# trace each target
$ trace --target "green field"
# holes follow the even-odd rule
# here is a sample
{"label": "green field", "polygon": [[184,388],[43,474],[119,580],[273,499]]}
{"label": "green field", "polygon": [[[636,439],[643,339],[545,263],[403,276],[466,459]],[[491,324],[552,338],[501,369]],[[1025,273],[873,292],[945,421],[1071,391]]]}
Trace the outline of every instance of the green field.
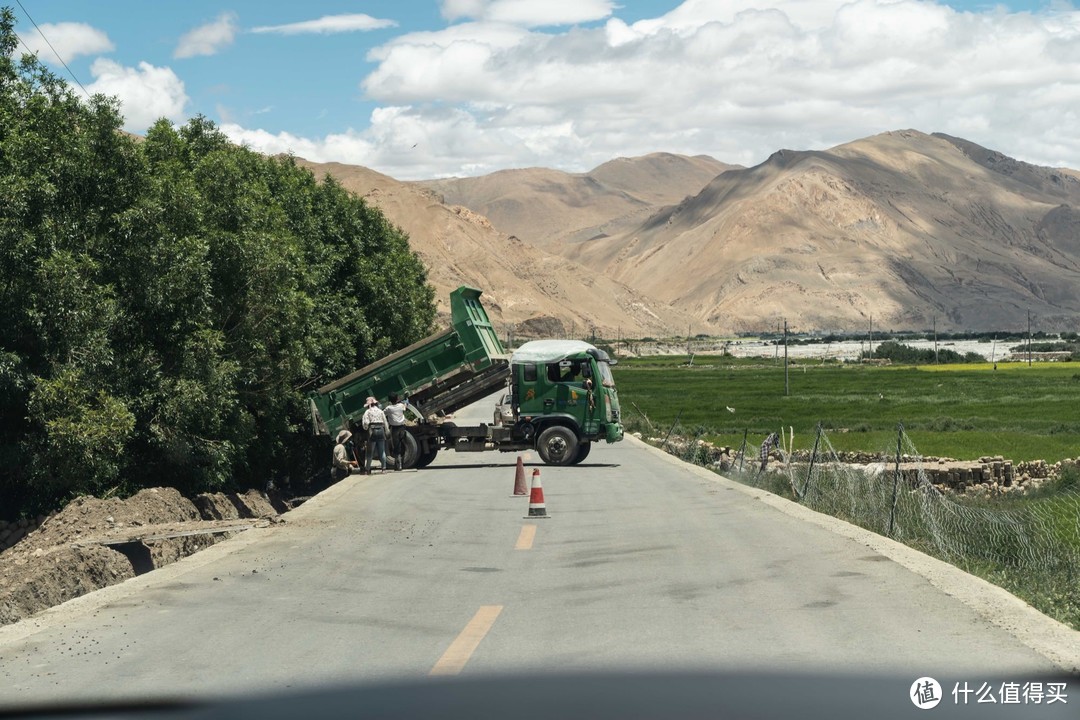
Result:
{"label": "green field", "polygon": [[692,367],[686,367],[686,356],[622,359],[614,369],[624,416],[630,429],[647,429],[641,413],[665,433],[679,413],[680,427],[708,434],[721,444],[738,445],[747,430],[751,443],[760,443],[764,434],[793,427],[796,448],[810,448],[819,422],[835,449],[877,452],[896,447],[896,427],[901,423],[921,455],[973,459],[986,455],[1002,455],[1015,461],[1044,459],[1050,462],[1080,456],[1080,366],[1070,363],[999,363],[996,369],[990,364],[907,366],[875,366],[807,361],[788,365],[789,395],[785,395],[784,365],[756,359],[696,356]]}

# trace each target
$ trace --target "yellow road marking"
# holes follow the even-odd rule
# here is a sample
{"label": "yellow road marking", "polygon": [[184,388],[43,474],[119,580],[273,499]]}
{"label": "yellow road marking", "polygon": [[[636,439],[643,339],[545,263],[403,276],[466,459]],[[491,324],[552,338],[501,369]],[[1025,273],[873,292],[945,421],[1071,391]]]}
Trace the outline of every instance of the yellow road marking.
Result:
{"label": "yellow road marking", "polygon": [[504,606],[482,606],[436,663],[429,673],[430,676],[453,675],[460,673],[482,640],[490,630]]}
{"label": "yellow road marking", "polygon": [[525,524],[522,528],[518,539],[515,546],[515,549],[520,550],[525,550],[532,549],[537,527],[535,524]]}

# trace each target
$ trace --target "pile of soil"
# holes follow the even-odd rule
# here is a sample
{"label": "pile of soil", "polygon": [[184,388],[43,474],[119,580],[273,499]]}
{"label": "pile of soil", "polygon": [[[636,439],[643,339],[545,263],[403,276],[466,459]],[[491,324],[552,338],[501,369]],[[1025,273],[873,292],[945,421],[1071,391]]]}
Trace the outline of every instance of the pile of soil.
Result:
{"label": "pile of soil", "polygon": [[173,562],[224,539],[258,521],[280,521],[279,515],[290,507],[282,500],[251,489],[243,494],[206,493],[190,501],[173,488],[149,488],[127,499],[79,497],[9,548],[0,553],[0,625],[12,623],[73,598]]}

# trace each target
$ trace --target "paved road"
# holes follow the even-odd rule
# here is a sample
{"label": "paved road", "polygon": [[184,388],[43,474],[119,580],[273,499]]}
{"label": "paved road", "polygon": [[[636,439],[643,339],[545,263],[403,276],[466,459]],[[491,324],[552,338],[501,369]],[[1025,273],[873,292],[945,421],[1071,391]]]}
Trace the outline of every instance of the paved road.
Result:
{"label": "paved road", "polygon": [[[471,675],[537,669],[695,668],[891,672],[910,682],[923,674],[957,677],[1050,674],[1073,653],[1054,656],[1055,644],[1075,642],[1077,634],[1054,625],[1045,626],[1020,604],[997,596],[998,610],[976,609],[988,591],[978,583],[944,593],[951,576],[932,562],[926,572],[913,572],[921,557],[853,531],[842,534],[804,517],[814,515],[680,463],[635,441],[595,447],[586,464],[556,469],[529,457],[527,471],[540,467],[550,518],[526,520],[527,499],[512,497],[515,455],[443,453],[428,470],[351,477],[289,515],[286,525],[250,531],[184,561],[61,606],[33,620],[0,629],[0,707],[41,700],[94,697],[154,697],[294,687],[344,680],[377,680],[434,673]],[[1005,613],[1004,622],[988,623],[987,612]]]}

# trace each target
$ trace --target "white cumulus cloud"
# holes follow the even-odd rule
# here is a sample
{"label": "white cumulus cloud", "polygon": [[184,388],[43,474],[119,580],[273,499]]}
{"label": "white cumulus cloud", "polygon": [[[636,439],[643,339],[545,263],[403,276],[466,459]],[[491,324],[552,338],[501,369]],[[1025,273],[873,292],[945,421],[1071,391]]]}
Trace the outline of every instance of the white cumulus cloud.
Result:
{"label": "white cumulus cloud", "polygon": [[[605,2],[529,3],[533,17],[515,0],[443,0],[443,17],[457,21],[440,30],[403,34],[368,53],[375,68],[360,83],[366,96],[380,105],[365,128],[318,139],[252,137],[250,142],[290,142],[298,154],[364,164],[402,179],[478,173],[509,166],[541,165],[582,171],[618,155],[636,155],[660,150],[690,154],[707,153],[724,161],[753,165],[779,148],[820,149],[888,130],[907,128],[958,135],[1032,163],[1080,167],[1080,12],[1064,4],[1036,12],[1009,12],[1001,7],[962,12],[930,0],[687,0],[665,15],[630,23],[619,17],[619,7]],[[560,21],[573,26],[549,29]]]}
{"label": "white cumulus cloud", "polygon": [[359,31],[367,31],[397,26],[397,22],[392,20],[375,18],[369,15],[360,13],[323,16],[317,19],[286,24],[253,27],[250,32],[257,33],[271,33],[287,35],[300,34],[326,34]]}
{"label": "white cumulus cloud", "polygon": [[546,0],[540,3],[533,0],[444,0],[442,7],[442,16],[451,21],[464,18],[533,27],[579,24],[606,18],[614,11],[615,3],[611,0]]}
{"label": "white cumulus cloud", "polygon": [[190,30],[181,37],[172,56],[179,59],[200,56],[209,56],[214,55],[230,45],[234,40],[237,30],[235,13],[223,13],[216,20]]}
{"label": "white cumulus cloud", "polygon": [[91,64],[91,73],[95,79],[87,88],[89,92],[115,96],[120,100],[124,117],[124,129],[136,133],[141,133],[162,116],[176,123],[185,119],[185,109],[188,99],[184,84],[169,67],[157,67],[145,62],[139,63],[138,67],[127,67],[107,58],[98,58]]}
{"label": "white cumulus cloud", "polygon": [[41,32],[33,28],[19,32],[19,36],[29,53],[36,53],[41,60],[54,65],[60,65],[60,58],[67,62],[79,56],[97,54],[114,50],[114,46],[105,32],[84,23],[70,22],[43,23],[39,26]]}

